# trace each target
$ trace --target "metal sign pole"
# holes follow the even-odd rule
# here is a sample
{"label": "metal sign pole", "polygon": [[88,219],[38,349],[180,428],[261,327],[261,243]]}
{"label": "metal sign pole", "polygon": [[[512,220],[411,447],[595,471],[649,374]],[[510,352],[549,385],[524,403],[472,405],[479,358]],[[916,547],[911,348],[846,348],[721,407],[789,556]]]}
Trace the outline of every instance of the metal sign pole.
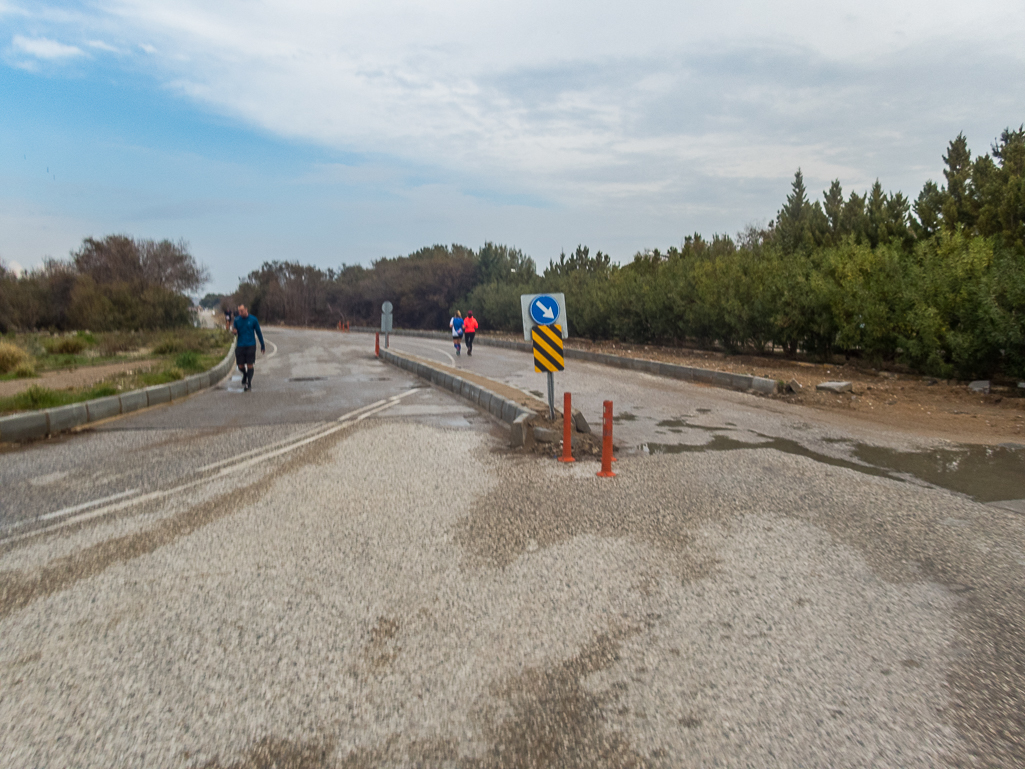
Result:
{"label": "metal sign pole", "polygon": [[555,421],[554,398],[554,374],[550,370],[547,374],[547,387],[548,393],[549,415],[551,420]]}

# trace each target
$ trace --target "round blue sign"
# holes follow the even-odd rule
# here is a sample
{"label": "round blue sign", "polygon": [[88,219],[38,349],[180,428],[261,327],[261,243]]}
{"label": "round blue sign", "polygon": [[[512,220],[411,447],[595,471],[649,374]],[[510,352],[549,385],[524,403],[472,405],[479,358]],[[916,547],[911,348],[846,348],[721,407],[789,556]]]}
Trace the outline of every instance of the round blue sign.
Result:
{"label": "round blue sign", "polygon": [[532,299],[530,306],[530,314],[533,321],[539,325],[550,325],[556,322],[560,314],[560,309],[556,299],[548,295],[540,295]]}

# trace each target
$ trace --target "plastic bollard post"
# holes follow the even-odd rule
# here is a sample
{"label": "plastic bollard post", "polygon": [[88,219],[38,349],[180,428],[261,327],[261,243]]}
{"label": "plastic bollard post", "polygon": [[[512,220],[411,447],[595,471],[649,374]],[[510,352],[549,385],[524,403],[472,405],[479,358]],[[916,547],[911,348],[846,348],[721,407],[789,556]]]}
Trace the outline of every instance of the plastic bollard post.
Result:
{"label": "plastic bollard post", "polygon": [[602,468],[597,474],[598,477],[605,477],[610,478],[616,475],[611,469],[613,446],[612,430],[613,426],[613,403],[609,400],[604,401],[603,420]]}
{"label": "plastic bollard post", "polygon": [[564,395],[564,419],[563,442],[563,454],[558,461],[567,463],[571,463],[575,461],[572,455],[572,417],[571,394],[567,391]]}
{"label": "plastic bollard post", "polygon": [[375,332],[375,357],[380,357],[380,332]]}

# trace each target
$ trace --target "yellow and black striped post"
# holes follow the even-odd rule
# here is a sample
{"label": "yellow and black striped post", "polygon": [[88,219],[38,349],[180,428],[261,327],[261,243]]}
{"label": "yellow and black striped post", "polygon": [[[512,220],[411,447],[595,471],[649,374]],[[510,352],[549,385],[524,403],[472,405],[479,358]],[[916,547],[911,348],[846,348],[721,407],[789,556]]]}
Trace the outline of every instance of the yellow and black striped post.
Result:
{"label": "yellow and black striped post", "polygon": [[540,373],[561,371],[565,369],[563,343],[561,326],[556,324],[542,326],[534,325],[531,331],[535,371]]}
{"label": "yellow and black striped post", "polygon": [[551,420],[555,420],[554,399],[554,372],[565,370],[562,334],[561,326],[554,324],[549,325],[533,325],[531,333],[535,368],[535,372],[546,373],[548,394],[549,416]]}

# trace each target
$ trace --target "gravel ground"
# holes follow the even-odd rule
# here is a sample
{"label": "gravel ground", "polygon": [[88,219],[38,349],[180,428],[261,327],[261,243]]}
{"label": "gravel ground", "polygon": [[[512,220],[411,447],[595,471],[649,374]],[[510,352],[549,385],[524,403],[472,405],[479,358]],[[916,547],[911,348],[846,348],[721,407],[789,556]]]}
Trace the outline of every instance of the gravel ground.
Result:
{"label": "gravel ground", "polygon": [[550,460],[509,456],[478,416],[426,409],[411,400],[390,418],[375,418],[278,460],[241,482],[150,511],[154,522],[97,539],[89,527],[0,555],[0,754],[11,767],[610,766],[1020,766],[1024,760],[1022,518],[950,493],[872,477],[769,449],[623,458],[612,482],[594,478],[595,463],[558,466]]}

